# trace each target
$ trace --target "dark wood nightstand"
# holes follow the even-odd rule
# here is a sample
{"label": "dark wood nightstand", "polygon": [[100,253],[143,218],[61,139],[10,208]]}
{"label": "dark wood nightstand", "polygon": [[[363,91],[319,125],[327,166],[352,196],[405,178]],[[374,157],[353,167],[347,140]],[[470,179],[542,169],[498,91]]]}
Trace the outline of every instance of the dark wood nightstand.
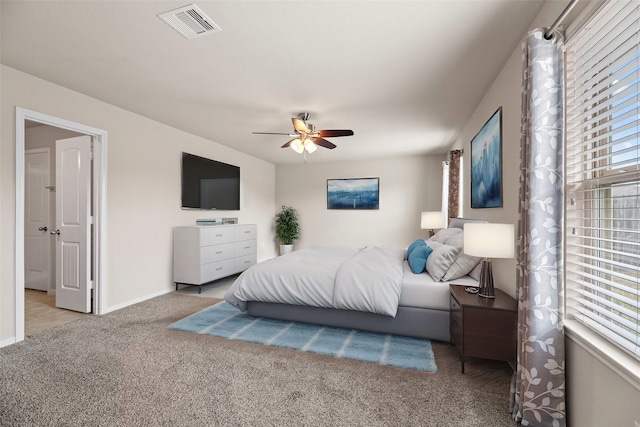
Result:
{"label": "dark wood nightstand", "polygon": [[464,374],[465,356],[507,361],[516,361],[517,322],[517,302],[501,290],[496,289],[494,300],[465,292],[466,285],[450,285],[450,331],[451,341],[457,348],[461,357],[461,369]]}

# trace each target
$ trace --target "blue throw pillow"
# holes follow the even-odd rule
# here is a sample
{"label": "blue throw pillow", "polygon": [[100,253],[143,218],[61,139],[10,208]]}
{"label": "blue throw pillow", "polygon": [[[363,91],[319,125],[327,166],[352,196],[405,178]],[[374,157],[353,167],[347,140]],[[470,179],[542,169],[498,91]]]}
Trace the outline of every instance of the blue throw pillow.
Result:
{"label": "blue throw pillow", "polygon": [[409,245],[407,251],[407,260],[409,256],[413,249],[418,248],[416,247],[426,246],[425,240],[419,239],[417,240],[416,240]]}
{"label": "blue throw pillow", "polygon": [[411,269],[414,274],[418,274],[422,273],[425,269],[426,265],[426,261],[429,256],[432,252],[432,247],[426,246],[419,246],[415,248],[411,252],[408,257],[408,262]]}

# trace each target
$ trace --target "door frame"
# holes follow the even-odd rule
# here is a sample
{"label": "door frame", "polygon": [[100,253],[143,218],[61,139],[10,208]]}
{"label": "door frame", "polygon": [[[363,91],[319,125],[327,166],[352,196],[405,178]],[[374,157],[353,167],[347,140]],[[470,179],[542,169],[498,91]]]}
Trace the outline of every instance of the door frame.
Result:
{"label": "door frame", "polygon": [[106,312],[106,221],[107,147],[108,136],[107,131],[19,107],[15,107],[15,234],[15,343],[24,340],[24,324],[25,320],[24,305],[25,292],[24,285],[24,225],[25,181],[24,177],[25,169],[25,126],[27,120],[65,129],[92,136],[93,143],[92,202],[93,213],[92,254],[92,262],[94,266],[93,289],[93,314],[102,314]]}

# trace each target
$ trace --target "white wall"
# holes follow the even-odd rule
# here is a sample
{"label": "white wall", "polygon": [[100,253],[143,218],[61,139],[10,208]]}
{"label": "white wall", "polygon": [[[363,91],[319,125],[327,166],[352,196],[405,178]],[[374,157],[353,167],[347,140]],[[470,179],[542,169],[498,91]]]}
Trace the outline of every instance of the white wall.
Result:
{"label": "white wall", "polygon": [[[293,206],[300,212],[301,236],[295,247],[300,248],[312,246],[363,246],[369,244],[382,244],[405,247],[415,239],[428,237],[427,230],[420,230],[420,211],[441,210],[441,193],[442,163],[445,155],[388,158],[383,160],[367,160],[313,164],[278,165],[276,169],[276,211],[283,205]],[[373,178],[380,177],[379,210],[327,210],[327,179],[338,178]]]}
{"label": "white wall", "polygon": [[[522,70],[521,49],[519,45],[513,53],[481,102],[465,125],[461,133],[453,145],[451,149],[463,149],[465,158],[464,165],[463,195],[464,217],[484,219],[490,222],[517,224],[519,187],[520,123],[521,99],[521,76]],[[502,142],[503,204],[502,208],[471,209],[470,197],[471,153],[470,142],[484,124],[501,105],[502,107]],[[492,259],[495,286],[515,297],[516,264],[515,259]]]}
{"label": "white wall", "polygon": [[[503,106],[503,207],[492,209],[470,209],[470,161],[465,162],[464,201],[465,217],[486,219],[491,222],[510,223],[516,224],[518,215],[520,124],[522,69],[522,46],[518,45],[451,148],[464,148],[465,154],[470,152],[470,141],[484,123],[499,106]],[[611,369],[574,341],[566,338],[567,396],[569,426],[591,427],[604,426],[634,427],[633,420],[640,422],[640,391],[626,379]],[[515,297],[516,260],[493,260],[493,269],[496,286]],[[566,6],[566,2],[551,2],[545,4],[531,26],[533,28],[550,25]]]}
{"label": "white wall", "polygon": [[[254,223],[258,225],[258,261],[275,256],[273,241],[272,220],[275,209],[275,168],[272,164],[72,91],[2,65],[0,76],[2,89],[0,127],[0,187],[1,191],[0,230],[0,343],[9,342],[14,335],[15,300],[14,257],[15,200],[14,127],[16,106],[108,131],[107,174],[107,229],[106,302],[107,308],[119,306],[173,289],[172,276],[172,226],[194,224],[197,218],[238,217],[240,223]],[[182,151],[236,165],[241,167],[241,212],[215,212],[180,210],[180,158]]]}

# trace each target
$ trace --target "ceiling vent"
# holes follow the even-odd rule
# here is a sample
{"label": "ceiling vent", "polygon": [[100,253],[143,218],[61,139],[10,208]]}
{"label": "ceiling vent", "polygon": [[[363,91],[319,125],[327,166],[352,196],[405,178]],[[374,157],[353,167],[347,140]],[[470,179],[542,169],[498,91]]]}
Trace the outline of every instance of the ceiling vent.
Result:
{"label": "ceiling vent", "polygon": [[191,39],[216,32],[221,31],[220,27],[216,24],[199,9],[195,4],[187,6],[158,15],[163,20],[187,39]]}

